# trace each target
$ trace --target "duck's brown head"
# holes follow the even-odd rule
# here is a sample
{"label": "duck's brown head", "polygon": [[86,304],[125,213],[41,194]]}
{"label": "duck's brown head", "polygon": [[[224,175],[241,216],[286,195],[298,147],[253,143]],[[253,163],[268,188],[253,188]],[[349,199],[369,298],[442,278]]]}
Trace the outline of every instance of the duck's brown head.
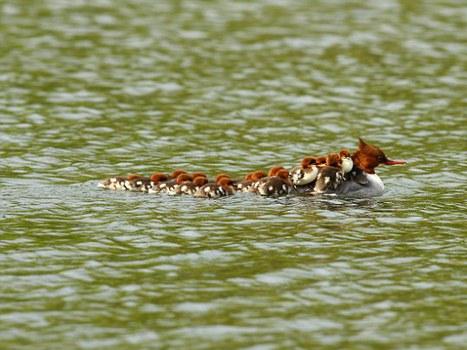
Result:
{"label": "duck's brown head", "polygon": [[378,147],[367,143],[361,138],[359,138],[358,150],[352,155],[352,159],[356,167],[357,167],[369,174],[374,174],[377,166],[381,164],[388,165],[392,165],[405,164],[406,162],[402,160],[394,160],[388,159],[384,152]]}
{"label": "duck's brown head", "polygon": [[340,158],[342,158],[351,157],[351,156],[350,152],[346,149],[342,149],[339,153]]}
{"label": "duck's brown head", "polygon": [[285,169],[283,166],[275,166],[271,168],[268,173],[268,176],[276,176],[276,175],[280,170]]}
{"label": "duck's brown head", "polygon": [[260,179],[264,177],[266,177],[266,175],[263,171],[259,170],[257,171],[256,171],[251,174],[251,178],[250,180],[254,181],[258,181]]}
{"label": "duck's brown head", "polygon": [[185,182],[189,182],[192,181],[192,177],[189,175],[185,173],[181,173],[183,174],[178,175],[176,179],[176,183],[179,185]]}
{"label": "duck's brown head", "polygon": [[181,169],[178,169],[173,172],[172,173],[170,177],[173,179],[176,179],[179,175],[183,174],[187,174],[187,172]]}
{"label": "duck's brown head", "polygon": [[215,179],[215,182],[219,184],[220,180],[222,180],[224,178],[230,179],[230,175],[229,175],[225,173],[221,173],[217,175]]}
{"label": "duck's brown head", "polygon": [[326,158],[328,157],[324,156],[319,156],[321,157],[317,157],[316,160],[316,164],[319,165],[325,165],[326,163]]}
{"label": "duck's brown head", "polygon": [[317,163],[317,157],[311,156],[310,156],[302,159],[301,164],[303,168],[308,168],[313,165],[316,165]]}
{"label": "duck's brown head", "polygon": [[340,166],[340,158],[339,154],[335,153],[329,153],[326,157],[326,164],[327,166],[338,167]]}
{"label": "duck's brown head", "polygon": [[127,176],[127,180],[131,181],[135,180],[139,180],[143,178],[143,176],[138,174],[130,174]]}
{"label": "duck's brown head", "polygon": [[217,183],[220,186],[225,188],[234,185],[234,181],[231,179],[227,177],[221,177]]}
{"label": "duck's brown head", "polygon": [[193,172],[191,175],[193,179],[197,177],[203,177],[207,178],[207,175],[205,173],[201,172]]}
{"label": "duck's brown head", "polygon": [[166,174],[158,172],[159,173],[156,173],[152,174],[150,178],[154,183],[158,183],[162,181],[166,181],[168,180],[168,176]]}
{"label": "duck's brown head", "polygon": [[276,174],[275,176],[276,176],[284,180],[287,180],[288,182],[289,174],[288,170],[284,169],[280,169]]}
{"label": "duck's brown head", "polygon": [[195,186],[200,187],[208,183],[208,181],[207,177],[203,176],[195,176],[197,177],[193,177],[193,181],[192,181]]}

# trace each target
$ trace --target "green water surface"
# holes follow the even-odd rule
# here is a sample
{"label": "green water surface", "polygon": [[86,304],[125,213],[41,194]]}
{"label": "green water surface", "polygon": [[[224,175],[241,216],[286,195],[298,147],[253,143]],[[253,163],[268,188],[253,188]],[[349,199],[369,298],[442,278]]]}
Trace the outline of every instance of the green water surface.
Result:
{"label": "green water surface", "polygon": [[[466,178],[467,7],[463,1],[310,1],[274,0],[240,1],[61,0],[25,1],[0,1],[0,349],[40,350],[74,349],[464,349],[467,343]],[[243,194],[217,201],[98,190],[96,182],[111,175],[185,169],[216,174],[222,171],[240,177],[248,171],[280,164],[293,166],[305,155],[326,153],[346,147],[354,151],[358,135],[383,148],[390,157],[409,160],[406,167],[377,168],[387,188],[384,196],[365,200],[295,197],[272,199]]]}

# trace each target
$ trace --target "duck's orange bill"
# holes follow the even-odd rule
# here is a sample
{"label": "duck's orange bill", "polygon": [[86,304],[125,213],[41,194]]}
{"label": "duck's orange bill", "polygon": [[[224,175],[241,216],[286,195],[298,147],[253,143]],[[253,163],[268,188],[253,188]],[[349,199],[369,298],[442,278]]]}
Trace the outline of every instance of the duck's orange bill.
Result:
{"label": "duck's orange bill", "polygon": [[406,161],[402,160],[387,160],[387,161],[383,163],[386,165],[399,165],[406,164]]}

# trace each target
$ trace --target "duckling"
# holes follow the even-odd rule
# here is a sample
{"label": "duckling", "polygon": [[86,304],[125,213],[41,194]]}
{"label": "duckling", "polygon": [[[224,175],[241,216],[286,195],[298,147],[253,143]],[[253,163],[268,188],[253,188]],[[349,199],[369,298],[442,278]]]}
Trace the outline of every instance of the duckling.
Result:
{"label": "duckling", "polygon": [[165,174],[163,173],[157,172],[153,174],[152,174],[150,178],[150,183],[148,189],[148,193],[159,193],[160,186],[159,185],[168,181],[169,181],[169,177]]}
{"label": "duckling", "polygon": [[99,187],[112,190],[126,190],[125,186],[125,182],[127,179],[127,177],[120,176],[116,176],[104,180],[98,183],[98,187]]}
{"label": "duckling", "polygon": [[316,158],[316,165],[321,166],[326,165],[327,159],[327,157],[325,156],[321,156]]}
{"label": "duckling", "polygon": [[307,185],[313,182],[316,178],[318,173],[318,169],[316,159],[316,157],[307,157],[302,160],[301,165],[293,168],[290,172],[290,177],[291,181],[294,186],[302,186]]}
{"label": "duckling", "polygon": [[276,167],[271,169],[272,171],[269,172],[270,176],[260,179],[255,185],[255,192],[256,192],[263,196],[271,196],[276,197],[288,194],[291,188],[291,184],[289,178],[289,171],[282,167]]}
{"label": "duckling", "polygon": [[207,175],[205,173],[201,172],[195,172],[191,173],[192,178],[195,179],[197,177],[202,177],[207,178]]}
{"label": "duckling", "polygon": [[341,163],[341,158],[339,154],[335,153],[331,153],[326,156],[326,164],[320,167],[313,190],[313,193],[323,193],[327,192],[330,193],[338,188],[340,184],[345,181],[345,174],[342,170]]}
{"label": "duckling", "polygon": [[198,189],[194,195],[194,197],[205,198],[218,198],[227,196],[235,194],[234,185],[234,181],[228,177],[224,176],[218,177],[218,181],[215,183],[208,183],[202,186]]}
{"label": "duckling", "polygon": [[341,171],[345,174],[347,174],[351,172],[353,168],[353,161],[350,152],[346,149],[342,149],[339,153],[340,159],[340,163]]}
{"label": "duckling", "polygon": [[192,177],[186,173],[182,173],[177,176],[177,177],[175,181],[167,185],[163,191],[169,195],[173,196],[174,195],[178,195],[182,194],[180,190],[180,188],[183,184],[187,184],[192,182]]}
{"label": "duckling", "polygon": [[151,193],[168,193],[169,188],[173,190],[173,189],[177,184],[177,180],[178,176],[183,175],[189,175],[186,171],[178,169],[171,173],[170,178],[169,180],[165,181],[161,181],[152,188]]}
{"label": "duckling", "polygon": [[128,191],[134,190],[135,183],[134,185],[133,181],[145,178],[141,175],[135,174],[130,174],[126,177],[122,176],[118,176],[107,179],[99,183],[98,186],[104,188],[115,190],[119,190]]}
{"label": "duckling", "polygon": [[130,174],[125,181],[124,185],[127,190],[135,192],[147,192],[149,187],[150,187],[151,179],[137,174]]}
{"label": "duckling", "polygon": [[266,175],[263,171],[259,170],[250,173],[245,176],[244,180],[237,183],[236,190],[240,192],[250,192],[253,190],[254,184],[262,178],[266,177]]}
{"label": "duckling", "polygon": [[326,166],[329,166],[336,167],[336,168],[340,167],[340,158],[339,154],[335,153],[329,153],[326,157]]}
{"label": "duckling", "polygon": [[208,178],[205,176],[198,175],[192,178],[194,179],[190,182],[184,182],[184,183],[180,185],[180,189],[179,190],[181,194],[188,194],[193,195],[203,186],[208,183]]}
{"label": "duckling", "polygon": [[267,176],[261,178],[257,181],[253,183],[253,185],[251,189],[251,193],[252,192],[258,193],[258,187],[269,180],[269,178],[276,176],[276,175],[280,170],[284,170],[285,168],[282,166],[274,166],[269,169]]}

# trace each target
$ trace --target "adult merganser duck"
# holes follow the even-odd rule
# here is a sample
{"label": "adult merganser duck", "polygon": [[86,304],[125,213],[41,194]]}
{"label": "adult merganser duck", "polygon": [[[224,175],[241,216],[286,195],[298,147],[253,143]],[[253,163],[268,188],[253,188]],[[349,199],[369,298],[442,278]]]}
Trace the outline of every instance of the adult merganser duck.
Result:
{"label": "adult merganser duck", "polygon": [[390,160],[379,147],[368,144],[363,139],[359,138],[358,150],[351,156],[353,163],[353,167],[352,171],[348,173],[349,179],[340,183],[334,191],[335,194],[356,197],[370,197],[383,195],[384,189],[384,185],[382,181],[375,172],[375,168],[380,164],[387,165],[394,165],[405,164],[406,162],[402,160]]}

